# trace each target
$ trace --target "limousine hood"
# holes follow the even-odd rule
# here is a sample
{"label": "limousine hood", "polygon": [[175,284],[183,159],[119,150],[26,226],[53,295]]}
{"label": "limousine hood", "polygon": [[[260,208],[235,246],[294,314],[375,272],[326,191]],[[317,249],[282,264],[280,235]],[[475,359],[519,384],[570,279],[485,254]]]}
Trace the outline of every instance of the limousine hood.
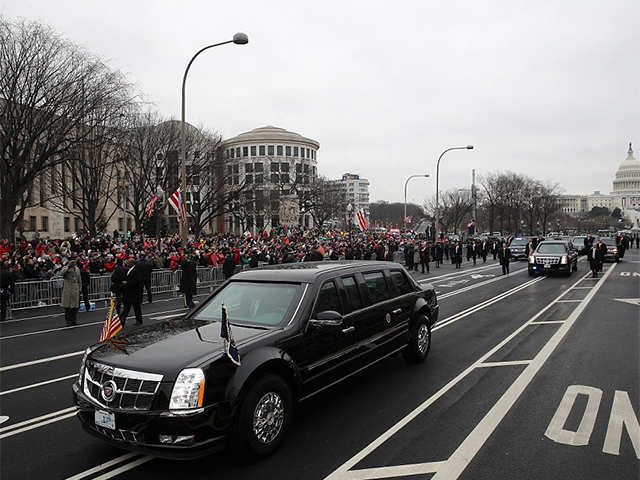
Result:
{"label": "limousine hood", "polygon": [[[165,380],[173,380],[183,368],[197,365],[208,358],[212,359],[224,355],[224,344],[220,336],[220,323],[202,321],[188,318],[177,320],[170,320],[157,324],[135,328],[126,334],[116,338],[124,342],[105,342],[91,353],[90,358],[101,363],[128,369],[161,374],[165,376]],[[265,334],[265,330],[245,327],[233,326],[232,331],[237,344],[242,352],[242,345],[253,338]]]}

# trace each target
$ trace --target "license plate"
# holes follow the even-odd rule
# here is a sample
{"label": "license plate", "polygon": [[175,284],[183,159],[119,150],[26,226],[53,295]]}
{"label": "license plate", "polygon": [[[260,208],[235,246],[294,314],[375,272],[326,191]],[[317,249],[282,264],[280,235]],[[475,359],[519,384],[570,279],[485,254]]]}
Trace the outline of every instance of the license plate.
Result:
{"label": "license plate", "polygon": [[544,268],[547,269],[551,268],[551,265],[549,264],[544,264]]}
{"label": "license plate", "polygon": [[110,429],[115,430],[115,413],[99,410],[95,410],[95,424],[98,426]]}

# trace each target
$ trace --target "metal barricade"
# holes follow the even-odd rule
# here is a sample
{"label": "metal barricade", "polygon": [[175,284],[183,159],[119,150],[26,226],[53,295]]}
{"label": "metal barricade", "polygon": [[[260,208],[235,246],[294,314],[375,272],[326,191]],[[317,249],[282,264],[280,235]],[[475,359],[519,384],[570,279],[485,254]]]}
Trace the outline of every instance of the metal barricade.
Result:
{"label": "metal barricade", "polygon": [[171,292],[176,296],[176,286],[180,284],[175,282],[175,274],[178,273],[168,269],[164,269],[160,270],[152,270],[151,275],[151,290],[152,294],[167,293]]}
{"label": "metal barricade", "polygon": [[109,299],[112,293],[111,290],[111,277],[108,275],[102,276],[96,275],[92,275],[90,278],[89,288],[88,291],[89,296],[89,300],[95,302]]}
{"label": "metal barricade", "polygon": [[54,284],[59,281],[45,280],[39,281],[29,281],[16,283],[14,287],[14,293],[10,300],[12,310],[61,304],[61,288],[54,288]]}

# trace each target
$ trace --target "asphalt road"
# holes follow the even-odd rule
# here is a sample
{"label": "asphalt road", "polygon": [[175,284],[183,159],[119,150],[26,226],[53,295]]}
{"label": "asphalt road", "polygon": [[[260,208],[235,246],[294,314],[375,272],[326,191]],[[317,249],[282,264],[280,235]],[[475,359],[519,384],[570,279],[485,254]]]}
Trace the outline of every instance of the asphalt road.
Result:
{"label": "asphalt road", "polygon": [[[101,479],[114,478],[189,478],[370,479],[380,478],[497,479],[636,479],[640,477],[640,395],[639,386],[640,254],[633,248],[619,264],[606,264],[602,278],[592,280],[585,261],[571,277],[528,277],[525,262],[512,263],[511,274],[503,277],[496,262],[468,264],[460,271],[447,264],[425,276],[415,272],[416,279],[434,284],[441,306],[440,319],[433,332],[432,348],[426,364],[408,367],[398,354],[300,405],[285,442],[272,457],[252,464],[225,453],[190,462],[173,462],[117,450],[84,433],[74,416],[71,389],[83,349],[97,340],[106,310],[80,313],[78,327],[65,327],[61,311],[40,309],[17,313],[13,320],[0,325],[0,475],[2,479],[43,478]],[[182,299],[160,298],[142,308],[147,323],[183,315]]]}

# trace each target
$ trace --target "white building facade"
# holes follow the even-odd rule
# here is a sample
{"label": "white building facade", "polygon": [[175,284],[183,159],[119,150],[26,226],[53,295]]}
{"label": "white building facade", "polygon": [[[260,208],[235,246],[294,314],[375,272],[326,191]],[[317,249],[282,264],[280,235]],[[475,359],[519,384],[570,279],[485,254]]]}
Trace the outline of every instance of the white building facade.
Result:
{"label": "white building facade", "polygon": [[345,173],[342,177],[341,181],[344,185],[347,203],[352,205],[354,212],[363,209],[368,216],[369,212],[369,181],[357,174]]}

